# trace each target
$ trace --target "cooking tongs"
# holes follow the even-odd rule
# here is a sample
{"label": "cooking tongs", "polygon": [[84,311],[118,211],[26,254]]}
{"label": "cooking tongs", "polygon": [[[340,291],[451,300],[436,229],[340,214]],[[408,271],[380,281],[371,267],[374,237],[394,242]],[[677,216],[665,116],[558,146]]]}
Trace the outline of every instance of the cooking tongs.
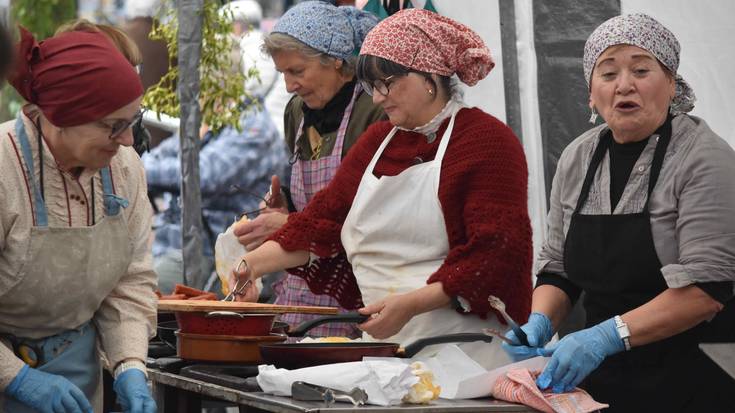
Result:
{"label": "cooking tongs", "polygon": [[526,334],[514,320],[509,316],[505,310],[505,305],[503,301],[499,298],[495,296],[491,295],[488,298],[489,305],[500,313],[505,320],[511,328],[515,334],[519,341],[521,345],[530,346]]}
{"label": "cooking tongs", "polygon": [[355,406],[359,406],[363,405],[367,402],[368,396],[364,390],[358,387],[353,388],[350,392],[346,392],[301,381],[296,381],[291,386],[292,397],[294,400],[311,401],[324,401],[329,407],[336,401],[350,402]]}
{"label": "cooking tongs", "polygon": [[[252,279],[248,279],[244,281],[238,277],[232,289],[222,301],[235,301],[235,297],[242,294],[248,286],[252,283]],[[234,270],[237,275],[243,263],[245,263],[244,259],[239,262],[239,263],[235,270]]]}

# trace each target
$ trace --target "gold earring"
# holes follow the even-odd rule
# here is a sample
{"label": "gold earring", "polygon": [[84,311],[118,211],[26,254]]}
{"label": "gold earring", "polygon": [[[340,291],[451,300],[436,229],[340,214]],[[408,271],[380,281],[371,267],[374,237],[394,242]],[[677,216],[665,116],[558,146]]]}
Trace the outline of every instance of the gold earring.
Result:
{"label": "gold earring", "polygon": [[433,93],[433,89],[428,89],[428,93],[431,95],[433,95],[434,91]]}

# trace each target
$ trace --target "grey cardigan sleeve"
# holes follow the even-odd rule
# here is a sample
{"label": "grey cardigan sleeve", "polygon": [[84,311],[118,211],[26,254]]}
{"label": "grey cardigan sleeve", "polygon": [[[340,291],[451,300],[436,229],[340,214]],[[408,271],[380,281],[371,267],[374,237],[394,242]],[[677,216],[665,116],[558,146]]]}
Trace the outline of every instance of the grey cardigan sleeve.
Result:
{"label": "grey cardigan sleeve", "polygon": [[678,242],[679,257],[678,262],[662,266],[662,273],[669,287],[675,288],[697,283],[735,281],[735,151],[724,141],[706,127],[696,129],[697,136],[677,171],[673,187],[678,203],[678,214],[675,226],[675,237],[670,242]]}

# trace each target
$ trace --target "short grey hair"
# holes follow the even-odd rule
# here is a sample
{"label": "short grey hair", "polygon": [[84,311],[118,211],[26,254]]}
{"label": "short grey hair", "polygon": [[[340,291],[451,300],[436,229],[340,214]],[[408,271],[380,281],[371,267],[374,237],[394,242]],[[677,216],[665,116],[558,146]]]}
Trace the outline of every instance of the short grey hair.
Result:
{"label": "short grey hair", "polygon": [[354,76],[357,62],[357,56],[351,56],[347,59],[341,59],[322,52],[315,49],[301,41],[289,35],[282,33],[276,32],[264,35],[264,42],[261,48],[263,52],[270,56],[283,51],[295,51],[307,58],[318,58],[321,64],[328,66],[332,64],[337,59],[343,60],[343,64],[340,70],[343,75],[350,76]]}

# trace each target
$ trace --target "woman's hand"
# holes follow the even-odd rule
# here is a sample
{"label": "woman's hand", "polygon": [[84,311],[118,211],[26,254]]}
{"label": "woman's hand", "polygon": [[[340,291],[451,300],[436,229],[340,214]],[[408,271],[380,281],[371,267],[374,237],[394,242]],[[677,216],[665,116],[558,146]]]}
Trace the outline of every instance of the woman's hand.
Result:
{"label": "woman's hand", "polygon": [[541,355],[552,358],[540,376],[536,379],[536,383],[540,389],[552,388],[553,392],[558,393],[571,391],[585,378],[602,363],[605,358],[625,349],[624,343],[618,333],[614,319],[611,318],[592,327],[567,335],[561,340],[540,351]]}
{"label": "woman's hand", "polygon": [[90,403],[82,391],[74,384],[63,376],[43,372],[24,365],[18,374],[11,382],[5,390],[7,395],[36,410],[43,413],[49,413],[65,411],[74,412],[92,413],[93,410]]}
{"label": "woman's hand", "polygon": [[152,398],[147,384],[147,380],[143,371],[138,369],[133,368],[122,372],[114,381],[113,388],[124,411],[130,413],[157,413],[157,408],[156,403]]}
{"label": "woman's hand", "polygon": [[400,295],[391,295],[380,301],[366,306],[358,310],[361,314],[373,316],[369,320],[359,325],[359,328],[377,339],[384,339],[392,336],[398,333],[403,327],[416,313],[411,294],[402,294]]}
{"label": "woman's hand", "polygon": [[234,230],[234,234],[238,237],[238,241],[250,252],[260,246],[268,237],[286,223],[288,215],[287,213],[280,212],[280,210],[272,210],[273,212],[266,210],[254,219],[243,223],[236,223]]}

